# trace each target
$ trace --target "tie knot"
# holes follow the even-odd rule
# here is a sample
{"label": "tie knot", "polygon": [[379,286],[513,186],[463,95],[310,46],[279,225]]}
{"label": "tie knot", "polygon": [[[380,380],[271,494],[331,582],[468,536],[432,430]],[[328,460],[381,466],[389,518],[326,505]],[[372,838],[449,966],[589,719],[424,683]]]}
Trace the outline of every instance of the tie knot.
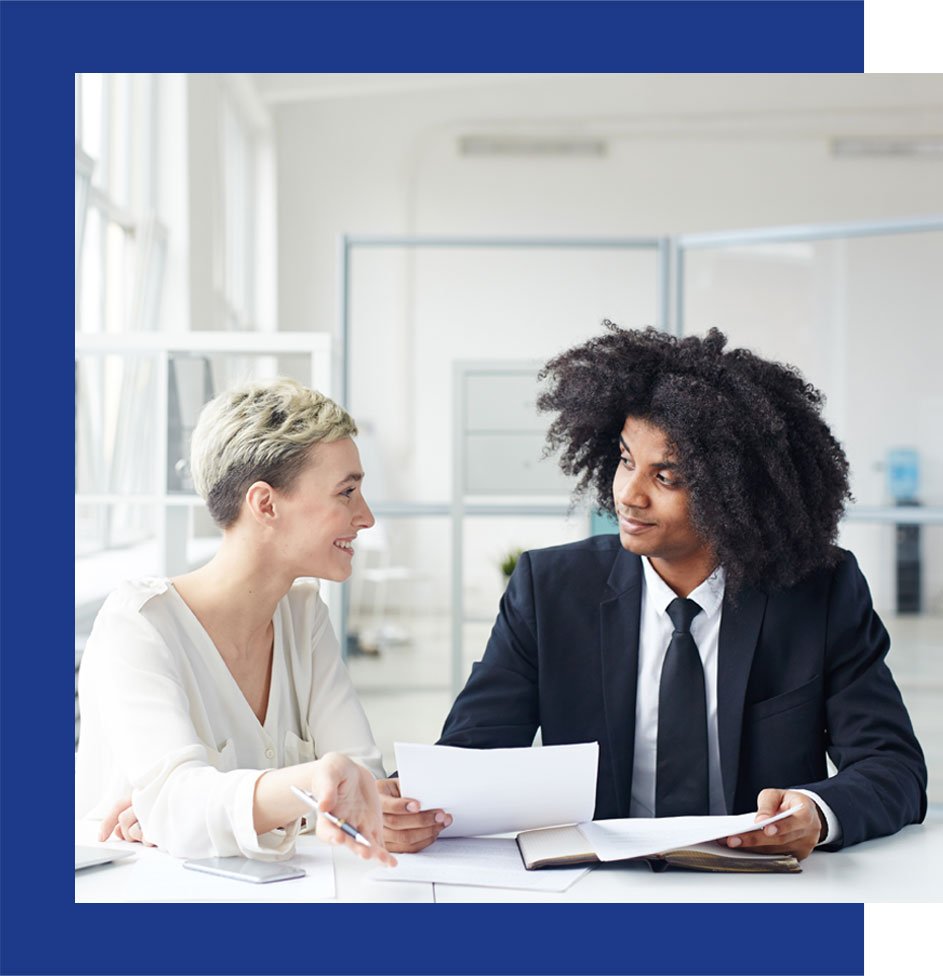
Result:
{"label": "tie knot", "polygon": [[684,598],[676,598],[667,606],[667,613],[672,622],[676,632],[685,634],[689,633],[692,621],[702,609],[695,601]]}

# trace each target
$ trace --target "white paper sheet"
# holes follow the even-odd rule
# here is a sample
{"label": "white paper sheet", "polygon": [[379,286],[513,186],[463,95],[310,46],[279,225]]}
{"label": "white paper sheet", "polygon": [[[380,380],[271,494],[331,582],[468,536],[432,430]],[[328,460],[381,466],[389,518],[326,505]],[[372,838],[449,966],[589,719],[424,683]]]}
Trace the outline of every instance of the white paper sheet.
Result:
{"label": "white paper sheet", "polygon": [[453,816],[453,824],[441,832],[440,838],[464,837],[522,831],[528,829],[590,820],[594,812],[598,755],[598,742],[529,748],[478,749],[394,743],[401,795],[418,799],[424,808],[442,808]]}
{"label": "white paper sheet", "polygon": [[800,808],[795,807],[760,822],[754,823],[755,813],[729,816],[619,819],[580,823],[579,828],[601,861],[608,861],[652,855],[673,849],[759,829],[766,825],[790,816]]}
{"label": "white paper sheet", "polygon": [[370,880],[387,881],[413,881],[488,887],[513,888],[537,891],[562,892],[587,872],[589,868],[556,868],[533,872],[525,869],[515,840],[500,838],[476,838],[439,839],[432,846],[417,854],[397,854],[398,866],[391,869],[379,869],[370,875]]}

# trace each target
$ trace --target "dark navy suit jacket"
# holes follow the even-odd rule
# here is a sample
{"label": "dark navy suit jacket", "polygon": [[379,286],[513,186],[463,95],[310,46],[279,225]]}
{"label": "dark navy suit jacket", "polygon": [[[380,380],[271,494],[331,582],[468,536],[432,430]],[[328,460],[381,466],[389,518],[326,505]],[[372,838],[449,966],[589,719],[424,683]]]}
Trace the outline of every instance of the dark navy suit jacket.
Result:
{"label": "dark navy suit jacket", "polygon": [[[757,795],[763,788],[806,788],[817,792],[835,813],[842,827],[841,847],[893,832],[923,819],[926,811],[926,765],[904,704],[884,660],[890,641],[873,608],[868,588],[852,554],[845,551],[835,568],[820,570],[791,588],[766,594],[752,588],[742,591],[734,604],[725,597],[719,638],[717,684],[719,746],[727,813],[756,810]],[[595,819],[628,817],[632,776],[642,573],[640,558],[624,550],[615,534],[567,545],[524,553],[510,581],[486,650],[454,704],[443,729],[440,744],[480,748],[530,746],[539,726],[544,745],[597,741],[600,747]],[[827,775],[826,753],[839,771],[832,778]]]}

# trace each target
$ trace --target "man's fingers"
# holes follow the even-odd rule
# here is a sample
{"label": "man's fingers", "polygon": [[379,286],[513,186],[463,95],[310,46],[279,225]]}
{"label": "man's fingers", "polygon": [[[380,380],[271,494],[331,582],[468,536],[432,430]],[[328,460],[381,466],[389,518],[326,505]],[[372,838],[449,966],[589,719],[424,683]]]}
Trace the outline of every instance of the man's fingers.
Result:
{"label": "man's fingers", "polygon": [[394,778],[376,780],[376,786],[378,791],[382,797],[400,797],[399,779]]}
{"label": "man's fingers", "polygon": [[381,794],[380,798],[382,811],[386,814],[403,815],[420,812],[421,806],[418,800],[412,798],[386,795]]}
{"label": "man's fingers", "polygon": [[801,807],[793,815],[759,830],[749,831],[726,839],[728,848],[755,849],[758,853],[771,854],[789,853],[801,860],[808,856],[814,848],[819,836],[820,827],[816,810],[804,797],[784,796],[782,806],[797,805]]}
{"label": "man's fingers", "polygon": [[451,816],[440,810],[430,810],[417,813],[386,816],[387,811],[384,811],[384,826],[393,830],[405,830],[436,827],[440,829],[450,825],[452,821]]}
{"label": "man's fingers", "polygon": [[785,791],[778,789],[764,789],[758,794],[757,801],[757,814],[754,822],[771,817],[780,812]]}

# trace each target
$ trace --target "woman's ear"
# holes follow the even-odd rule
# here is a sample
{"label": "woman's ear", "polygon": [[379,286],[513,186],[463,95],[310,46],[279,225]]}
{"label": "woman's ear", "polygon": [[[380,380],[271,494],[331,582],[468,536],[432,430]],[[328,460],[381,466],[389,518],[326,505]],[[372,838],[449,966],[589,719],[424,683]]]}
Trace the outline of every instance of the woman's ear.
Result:
{"label": "woman's ear", "polygon": [[245,501],[248,510],[255,521],[262,525],[270,525],[276,516],[275,503],[275,491],[269,484],[263,481],[258,481],[249,486],[246,492]]}

